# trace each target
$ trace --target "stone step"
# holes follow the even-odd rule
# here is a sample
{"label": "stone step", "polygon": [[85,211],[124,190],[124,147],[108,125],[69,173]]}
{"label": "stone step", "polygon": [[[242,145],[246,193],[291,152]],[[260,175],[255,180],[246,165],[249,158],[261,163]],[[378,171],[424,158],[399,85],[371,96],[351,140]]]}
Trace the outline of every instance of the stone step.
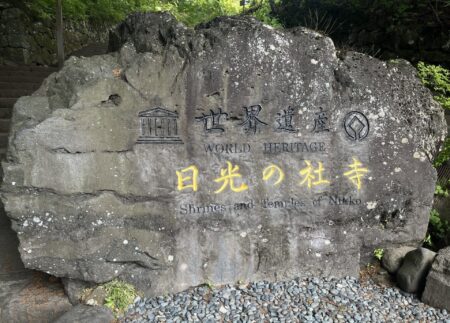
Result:
{"label": "stone step", "polygon": [[[18,250],[19,242],[16,234],[10,227],[9,219],[8,222],[0,227],[0,244],[2,252],[0,254],[0,274],[4,275],[6,274],[13,273],[22,272],[26,270],[21,260]],[[6,217],[6,215],[2,214],[1,217]]]}
{"label": "stone step", "polygon": [[12,106],[8,108],[0,108],[0,118],[9,119],[11,118],[12,114]]}
{"label": "stone step", "polygon": [[26,271],[20,257],[18,250],[19,241],[18,240],[17,235],[11,228],[11,223],[9,219],[6,215],[3,204],[0,202],[0,244],[1,248],[0,257],[0,275],[5,275],[14,273],[18,273]]}
{"label": "stone step", "polygon": [[8,139],[9,133],[0,133],[0,148],[6,148],[8,144]]}
{"label": "stone step", "polygon": [[14,105],[17,100],[17,98],[0,98],[0,109],[12,109]]}
{"label": "stone step", "polygon": [[20,70],[16,71],[4,71],[0,70],[0,75],[7,77],[18,77],[18,76],[22,77],[39,78],[39,77],[43,79],[52,73],[54,72],[52,71],[37,71],[33,72],[21,71]]}
{"label": "stone step", "polygon": [[9,133],[11,123],[11,119],[4,118],[0,118],[0,133],[7,132],[5,133]]}
{"label": "stone step", "polygon": [[[6,159],[6,153],[7,149],[5,148],[0,148],[0,162],[5,161]],[[0,178],[3,179],[4,171],[3,173],[3,168],[1,166],[1,162],[0,164]],[[0,229],[2,226],[2,219],[1,221],[2,216],[0,214]]]}
{"label": "stone step", "polygon": [[32,83],[39,84],[39,86],[42,82],[46,77],[47,76],[43,76],[37,75],[39,76],[31,75],[24,76],[22,75],[11,75],[1,74],[0,72],[0,82],[4,82],[23,83]]}
{"label": "stone step", "polygon": [[58,70],[58,68],[57,67],[47,66],[43,66],[23,65],[11,66],[5,65],[0,65],[0,72],[3,71],[22,71],[31,72],[38,71],[36,72],[48,71],[53,72]]}
{"label": "stone step", "polygon": [[58,71],[58,69],[56,68],[41,67],[31,66],[17,66],[15,67],[11,66],[7,66],[1,65],[0,68],[0,74],[9,73],[23,73],[24,75],[28,75],[32,74],[37,75],[47,75],[54,72]]}
{"label": "stone step", "polygon": [[33,92],[33,90],[23,89],[0,89],[0,99],[1,97],[6,98],[18,98],[24,96],[31,95]]}
{"label": "stone step", "polygon": [[4,212],[4,207],[2,203],[0,203],[0,230],[7,228],[9,231],[10,229],[10,221],[6,215],[5,210]]}
{"label": "stone step", "polygon": [[5,89],[9,90],[16,89],[22,89],[32,91],[34,91],[38,89],[40,85],[40,83],[35,83],[17,82],[0,82],[0,90]]}

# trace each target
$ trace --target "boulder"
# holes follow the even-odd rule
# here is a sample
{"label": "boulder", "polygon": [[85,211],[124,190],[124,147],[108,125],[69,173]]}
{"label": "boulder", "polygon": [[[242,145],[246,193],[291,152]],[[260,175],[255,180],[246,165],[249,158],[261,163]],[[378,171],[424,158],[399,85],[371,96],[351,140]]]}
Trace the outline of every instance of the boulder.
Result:
{"label": "boulder", "polygon": [[431,306],[444,309],[450,312],[450,246],[439,251],[433,263],[430,271],[426,279],[425,289],[422,296],[422,301]]}
{"label": "boulder", "polygon": [[411,251],[417,248],[413,247],[407,246],[400,246],[402,247],[393,248],[389,248],[385,249],[381,262],[382,266],[391,274],[395,274],[397,272],[401,265],[406,254]]}
{"label": "boulder", "polygon": [[425,248],[418,248],[414,250],[407,253],[404,258],[403,263],[397,272],[396,278],[398,286],[403,290],[409,293],[421,293],[425,286],[425,281],[434,259],[437,253]]}
{"label": "boulder", "polygon": [[105,307],[99,306],[91,306],[80,304],[75,306],[70,310],[57,319],[54,323],[85,323],[87,322],[92,323],[110,323],[115,322],[115,318],[111,310]]}
{"label": "boulder", "polygon": [[304,275],[337,276],[358,276],[360,265],[365,264],[379,245],[417,245],[426,233],[437,173],[431,163],[447,133],[443,111],[417,77],[415,68],[405,61],[385,62],[356,52],[338,53],[330,39],[309,29],[276,30],[250,17],[221,17],[192,29],[185,27],[169,14],[137,13],[129,17],[110,34],[110,54],[84,58],[71,57],[59,72],[51,75],[36,95],[19,99],[15,105],[2,187],[2,200],[20,240],[20,252],[25,266],[55,275],[100,284],[116,278],[134,284],[148,296],[175,292],[207,282],[222,284],[239,281],[287,279]]}

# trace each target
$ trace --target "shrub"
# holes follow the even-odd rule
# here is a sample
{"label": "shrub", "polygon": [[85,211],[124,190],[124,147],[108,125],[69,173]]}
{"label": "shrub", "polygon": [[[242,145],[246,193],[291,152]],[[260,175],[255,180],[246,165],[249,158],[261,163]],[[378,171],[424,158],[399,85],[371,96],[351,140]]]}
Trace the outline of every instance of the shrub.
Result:
{"label": "shrub", "polygon": [[450,237],[450,226],[448,222],[440,217],[439,211],[432,209],[430,214],[430,218],[427,235],[424,241],[428,246],[437,250],[448,245]]}
{"label": "shrub", "polygon": [[[63,14],[66,19],[77,20],[88,20],[93,23],[108,24],[116,23],[124,19],[128,14],[138,11],[152,11],[156,12],[167,11],[173,14],[180,21],[189,26],[194,26],[202,22],[206,22],[218,16],[231,15],[235,15],[241,13],[243,8],[240,4],[240,0],[177,0],[173,1],[167,0],[119,0],[115,1],[107,0],[63,0]],[[55,0],[7,0],[9,3],[26,11],[34,18],[40,20],[46,20],[53,19],[55,14]],[[260,20],[273,26],[280,26],[280,22],[271,16],[271,8],[268,0],[252,0],[246,5],[247,11]]]}
{"label": "shrub", "polygon": [[435,188],[435,196],[444,197],[448,197],[449,195],[448,187],[447,187],[449,183],[444,184],[442,185],[438,183]]}
{"label": "shrub", "polygon": [[442,165],[447,161],[450,159],[450,137],[447,137],[443,144],[441,152],[438,155],[433,163],[435,167],[438,167]]}
{"label": "shrub", "polygon": [[256,0],[252,2],[253,8],[257,8],[252,15],[257,19],[273,27],[277,28],[282,27],[281,23],[278,19],[273,16],[272,9],[270,5],[270,1],[266,0],[263,0],[259,2]]}
{"label": "shrub", "polygon": [[111,309],[115,314],[122,314],[127,309],[129,305],[133,304],[134,299],[138,296],[136,289],[130,284],[116,280],[114,280],[107,283],[103,286],[106,292],[105,305]]}
{"label": "shrub", "polygon": [[423,62],[419,62],[417,66],[419,72],[419,76],[424,84],[432,91],[434,95],[434,99],[441,104],[444,109],[450,109],[450,71],[440,66],[434,65],[428,65]]}
{"label": "shrub", "polygon": [[[428,64],[420,61],[417,66],[418,71],[418,75],[425,86],[427,86],[432,92],[436,101],[439,102],[444,109],[450,109],[450,70],[444,68],[440,66]],[[447,137],[443,144],[442,150],[435,160],[434,164],[435,168],[440,166],[450,159],[450,137]]]}

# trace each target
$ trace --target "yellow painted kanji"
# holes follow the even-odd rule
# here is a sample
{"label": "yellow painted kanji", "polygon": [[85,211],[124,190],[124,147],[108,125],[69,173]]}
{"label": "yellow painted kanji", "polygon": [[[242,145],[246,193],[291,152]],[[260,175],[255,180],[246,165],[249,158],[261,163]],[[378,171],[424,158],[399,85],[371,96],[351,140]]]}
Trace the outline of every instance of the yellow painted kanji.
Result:
{"label": "yellow painted kanji", "polygon": [[305,164],[308,166],[304,168],[298,173],[303,177],[303,179],[300,183],[300,185],[304,185],[306,184],[308,188],[313,188],[311,187],[316,186],[324,184],[330,184],[330,181],[323,179],[323,172],[324,170],[322,162],[318,162],[319,167],[315,170],[311,163],[311,162],[307,160],[305,160]]}
{"label": "yellow painted kanji", "polygon": [[[176,171],[177,176],[178,180],[178,184],[177,189],[180,191],[188,188],[192,188],[193,192],[198,190],[198,172],[199,174],[198,168],[194,165],[188,166],[190,167],[185,168],[180,171]],[[193,172],[190,176],[184,176],[183,173]],[[185,184],[185,182],[188,182],[191,181],[191,184]]]}
{"label": "yellow painted kanji", "polygon": [[276,172],[278,173],[278,177],[277,181],[272,185],[276,186],[278,185],[284,180],[285,176],[285,175],[281,168],[273,164],[271,164],[263,170],[263,179],[264,181],[268,181],[275,173]]}
{"label": "yellow painted kanji", "polygon": [[350,180],[357,188],[359,191],[361,188],[361,178],[368,172],[367,168],[360,167],[364,165],[357,159],[358,158],[353,157],[353,162],[352,164],[348,166],[351,170],[344,173],[344,176],[348,177]]}
{"label": "yellow painted kanji", "polygon": [[237,188],[234,184],[234,179],[243,177],[242,176],[242,175],[238,173],[239,169],[239,166],[237,165],[233,167],[232,163],[228,161],[227,162],[227,168],[225,168],[221,169],[221,177],[218,178],[214,180],[214,181],[218,183],[223,182],[222,187],[215,191],[216,194],[222,192],[229,186],[230,190],[234,192],[240,192],[248,189],[248,186],[244,183],[243,183],[238,187]]}

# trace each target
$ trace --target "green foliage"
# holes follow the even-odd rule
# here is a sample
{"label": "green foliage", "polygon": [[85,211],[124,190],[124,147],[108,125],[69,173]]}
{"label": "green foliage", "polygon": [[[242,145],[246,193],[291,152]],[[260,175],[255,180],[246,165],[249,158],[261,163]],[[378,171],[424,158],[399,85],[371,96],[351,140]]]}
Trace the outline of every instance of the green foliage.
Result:
{"label": "green foliage", "polygon": [[447,246],[450,238],[450,226],[447,220],[441,219],[440,215],[438,211],[432,208],[430,215],[427,238],[425,238],[424,243],[428,244],[431,247],[439,249],[441,247]]}
{"label": "green foliage", "polygon": [[439,184],[437,184],[435,188],[435,193],[433,193],[437,196],[444,197],[448,197],[449,195],[448,187],[447,186],[443,186]]}
{"label": "green foliage", "polygon": [[236,15],[242,10],[240,6],[239,1],[235,0],[182,0],[178,1],[172,1],[173,7],[169,11],[179,20],[189,26],[194,26],[200,23],[209,21],[217,16],[232,15]]}
{"label": "green foliage", "polygon": [[[450,109],[450,70],[436,65],[427,64],[423,62],[419,62],[417,66],[418,71],[418,75],[422,81],[424,85],[430,89],[434,95],[434,99],[441,104],[444,109]],[[447,137],[443,145],[442,150],[436,158],[434,162],[434,166],[436,167],[440,166],[444,163],[450,159],[450,137]]]}
{"label": "green foliage", "polygon": [[[200,23],[209,21],[215,17],[219,16],[240,14],[243,10],[239,0],[129,0],[63,0],[63,14],[66,19],[77,20],[88,20],[91,22],[105,24],[112,24],[122,20],[130,13],[139,11],[143,12],[150,11],[158,12],[163,11],[167,11],[174,15],[178,20],[189,26],[194,26]],[[9,0],[10,3],[24,9],[37,19],[44,20],[53,19],[55,12],[55,0],[20,0],[22,1]],[[273,26],[277,27],[282,25],[275,18],[270,15],[271,8],[268,0],[253,0],[245,7],[253,16],[262,21]]]}
{"label": "green foliage", "polygon": [[418,70],[418,74],[424,84],[432,91],[434,95],[434,99],[441,104],[444,109],[450,109],[450,70],[444,68],[440,66],[434,65],[429,65],[422,62],[419,62],[417,66]]}
{"label": "green foliage", "polygon": [[107,283],[103,286],[106,292],[105,305],[111,309],[114,313],[119,314],[123,313],[127,309],[129,305],[133,304],[134,299],[138,296],[136,289],[130,284],[116,280],[114,280]]}
{"label": "green foliage", "polygon": [[431,239],[431,235],[429,234],[427,234],[423,241],[423,245],[431,249],[434,249],[434,245]]}
{"label": "green foliage", "polygon": [[[89,20],[93,22],[110,23],[116,22],[124,18],[127,13],[141,9],[145,6],[144,1],[119,0],[115,1],[107,0],[65,0],[62,1],[64,17],[74,20]],[[36,18],[45,20],[53,18],[55,13],[56,7],[55,8],[56,0],[22,0],[23,6],[26,9]],[[148,1],[148,4],[150,4],[155,1]]]}
{"label": "green foliage", "polygon": [[378,260],[379,260],[380,262],[383,257],[384,253],[384,249],[382,248],[376,248],[373,252],[374,257]]}
{"label": "green foliage", "polygon": [[[254,8],[257,8],[253,14],[252,15],[257,19],[265,23],[266,24],[276,28],[282,27],[282,25],[280,21],[274,16],[273,16],[270,4],[268,0],[262,0],[260,1],[254,1],[253,4],[252,4]],[[276,5],[279,1],[273,1]]]}
{"label": "green foliage", "polygon": [[430,216],[430,224],[432,231],[437,238],[440,239],[445,239],[446,237],[450,232],[450,227],[447,221],[442,219],[441,219],[440,215],[438,211],[434,209],[432,209]]}
{"label": "green foliage", "polygon": [[447,137],[443,144],[441,152],[438,155],[433,163],[435,167],[438,167],[442,165],[447,161],[450,159],[450,137]]}

